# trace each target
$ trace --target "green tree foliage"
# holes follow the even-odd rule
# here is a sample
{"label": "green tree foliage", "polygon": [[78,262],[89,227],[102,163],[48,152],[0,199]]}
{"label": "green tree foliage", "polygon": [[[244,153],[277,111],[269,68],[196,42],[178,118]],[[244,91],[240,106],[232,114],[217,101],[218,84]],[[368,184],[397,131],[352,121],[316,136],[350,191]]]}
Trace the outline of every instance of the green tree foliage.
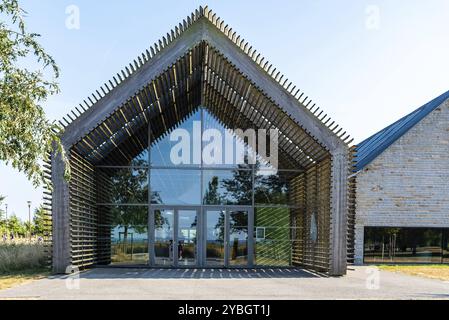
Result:
{"label": "green tree foliage", "polygon": [[252,204],[252,171],[248,170],[246,171],[238,170],[245,168],[245,166],[240,166],[237,170],[234,170],[232,179],[225,179],[223,182],[223,186],[225,189],[226,199],[229,204],[235,203],[244,204]]}
{"label": "green tree foliage", "polygon": [[[140,203],[145,203],[148,197],[148,181],[147,170],[143,169],[119,169],[110,177],[112,184],[111,192],[112,196],[111,202],[119,204]],[[128,228],[133,228],[140,232],[145,232],[147,221],[147,207],[131,206],[126,206],[124,207],[117,207],[112,209],[113,223],[125,227],[125,239],[127,236]]]}
{"label": "green tree foliage", "polygon": [[[15,215],[8,216],[8,220],[5,220],[6,216],[3,211],[0,210],[0,240],[3,234],[12,234],[16,237],[25,237],[29,236],[30,225],[28,221],[22,221]],[[35,210],[33,219],[31,223],[31,231],[34,236],[48,236],[48,229],[46,223],[46,219],[45,210],[42,205]],[[2,202],[4,199],[4,197],[0,196],[0,206],[2,206]]]}
{"label": "green tree foliage", "polygon": [[30,230],[32,235],[34,234],[34,229],[35,229],[32,221],[31,224],[29,221],[25,221],[24,223],[23,221],[23,228],[25,236],[29,237]]}
{"label": "green tree foliage", "polygon": [[218,191],[219,183],[219,178],[215,175],[208,184],[205,194],[203,198],[203,203],[209,205],[217,205],[222,204],[223,200]]}
{"label": "green tree foliage", "polygon": [[[55,142],[60,152],[63,151],[56,133],[57,125],[47,120],[42,105],[50,95],[57,93],[59,89],[56,80],[59,75],[59,70],[54,60],[42,47],[37,40],[39,35],[28,31],[24,20],[25,12],[21,9],[17,0],[0,0],[0,159],[26,175],[37,186],[44,182],[43,176],[42,163],[47,157]],[[24,68],[24,64],[36,66],[32,70]]]}
{"label": "green tree foliage", "polygon": [[9,232],[19,237],[25,237],[27,232],[27,230],[24,223],[21,222],[19,218],[15,215],[12,215],[8,220],[8,228]]}
{"label": "green tree foliage", "polygon": [[47,221],[45,210],[42,205],[40,207],[36,209],[34,213],[33,224],[33,233],[38,236],[45,236],[47,232],[46,219]]}

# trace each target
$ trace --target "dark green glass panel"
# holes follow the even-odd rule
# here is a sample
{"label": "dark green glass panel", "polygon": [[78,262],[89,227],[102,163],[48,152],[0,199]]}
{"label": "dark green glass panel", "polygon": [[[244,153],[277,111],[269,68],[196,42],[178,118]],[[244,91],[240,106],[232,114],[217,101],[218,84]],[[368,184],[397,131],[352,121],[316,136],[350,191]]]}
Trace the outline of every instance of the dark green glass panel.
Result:
{"label": "dark green glass panel", "polygon": [[255,237],[255,264],[258,266],[291,266],[291,243],[290,239],[291,229],[290,215],[291,213],[289,208],[255,208],[255,229],[254,233]]}
{"label": "dark green glass panel", "polygon": [[364,258],[365,263],[404,263],[408,264],[419,263],[441,263],[443,256],[443,229],[431,228],[385,228],[367,227],[365,231]]}

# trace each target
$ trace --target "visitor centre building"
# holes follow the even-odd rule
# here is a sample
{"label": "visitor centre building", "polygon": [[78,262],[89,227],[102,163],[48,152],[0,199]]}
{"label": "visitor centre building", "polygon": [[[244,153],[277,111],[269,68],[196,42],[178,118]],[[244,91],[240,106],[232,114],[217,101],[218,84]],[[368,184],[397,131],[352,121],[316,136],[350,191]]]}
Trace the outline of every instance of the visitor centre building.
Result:
{"label": "visitor centre building", "polygon": [[[70,267],[87,268],[95,266],[139,266],[153,268],[242,268],[301,267],[336,276],[346,274],[347,248],[348,208],[351,203],[349,177],[352,168],[349,136],[256,51],[208,8],[199,8],[89,98],[64,119],[61,140],[66,155],[56,152],[52,155],[49,177],[53,189],[47,194],[52,220],[52,263],[54,272],[63,273]],[[64,177],[70,170],[70,179]]]}

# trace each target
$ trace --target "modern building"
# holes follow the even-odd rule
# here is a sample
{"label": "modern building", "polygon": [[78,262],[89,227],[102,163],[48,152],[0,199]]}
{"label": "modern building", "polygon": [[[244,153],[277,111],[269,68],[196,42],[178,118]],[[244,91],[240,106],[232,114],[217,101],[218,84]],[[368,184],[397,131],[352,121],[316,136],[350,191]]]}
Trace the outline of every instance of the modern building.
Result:
{"label": "modern building", "polygon": [[[449,263],[449,92],[447,92],[372,136],[358,145],[356,153],[356,173],[351,179],[356,191],[355,203],[351,210],[355,215],[355,264],[368,263]],[[353,239],[351,233],[349,238]]]}
{"label": "modern building", "polygon": [[[346,274],[347,248],[348,180],[352,168],[349,147],[349,136],[244,40],[207,8],[200,8],[143,54],[67,116],[61,138],[67,161],[57,151],[52,155],[51,164],[52,263],[55,272],[62,273],[69,267],[140,265],[144,267],[189,268],[195,267],[212,268],[282,267],[299,266],[338,276]],[[69,168],[71,173],[70,181],[63,177]]]}

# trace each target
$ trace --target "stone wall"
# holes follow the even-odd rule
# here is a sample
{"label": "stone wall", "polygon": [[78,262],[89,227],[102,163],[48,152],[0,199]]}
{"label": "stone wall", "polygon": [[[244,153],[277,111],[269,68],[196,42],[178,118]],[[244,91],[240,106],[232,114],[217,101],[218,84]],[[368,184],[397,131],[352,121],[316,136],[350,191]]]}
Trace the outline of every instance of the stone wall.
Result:
{"label": "stone wall", "polygon": [[449,99],[446,102],[436,109],[387,149],[357,175],[356,221],[355,234],[355,264],[363,264],[363,256],[364,226],[414,227],[449,227]]}

